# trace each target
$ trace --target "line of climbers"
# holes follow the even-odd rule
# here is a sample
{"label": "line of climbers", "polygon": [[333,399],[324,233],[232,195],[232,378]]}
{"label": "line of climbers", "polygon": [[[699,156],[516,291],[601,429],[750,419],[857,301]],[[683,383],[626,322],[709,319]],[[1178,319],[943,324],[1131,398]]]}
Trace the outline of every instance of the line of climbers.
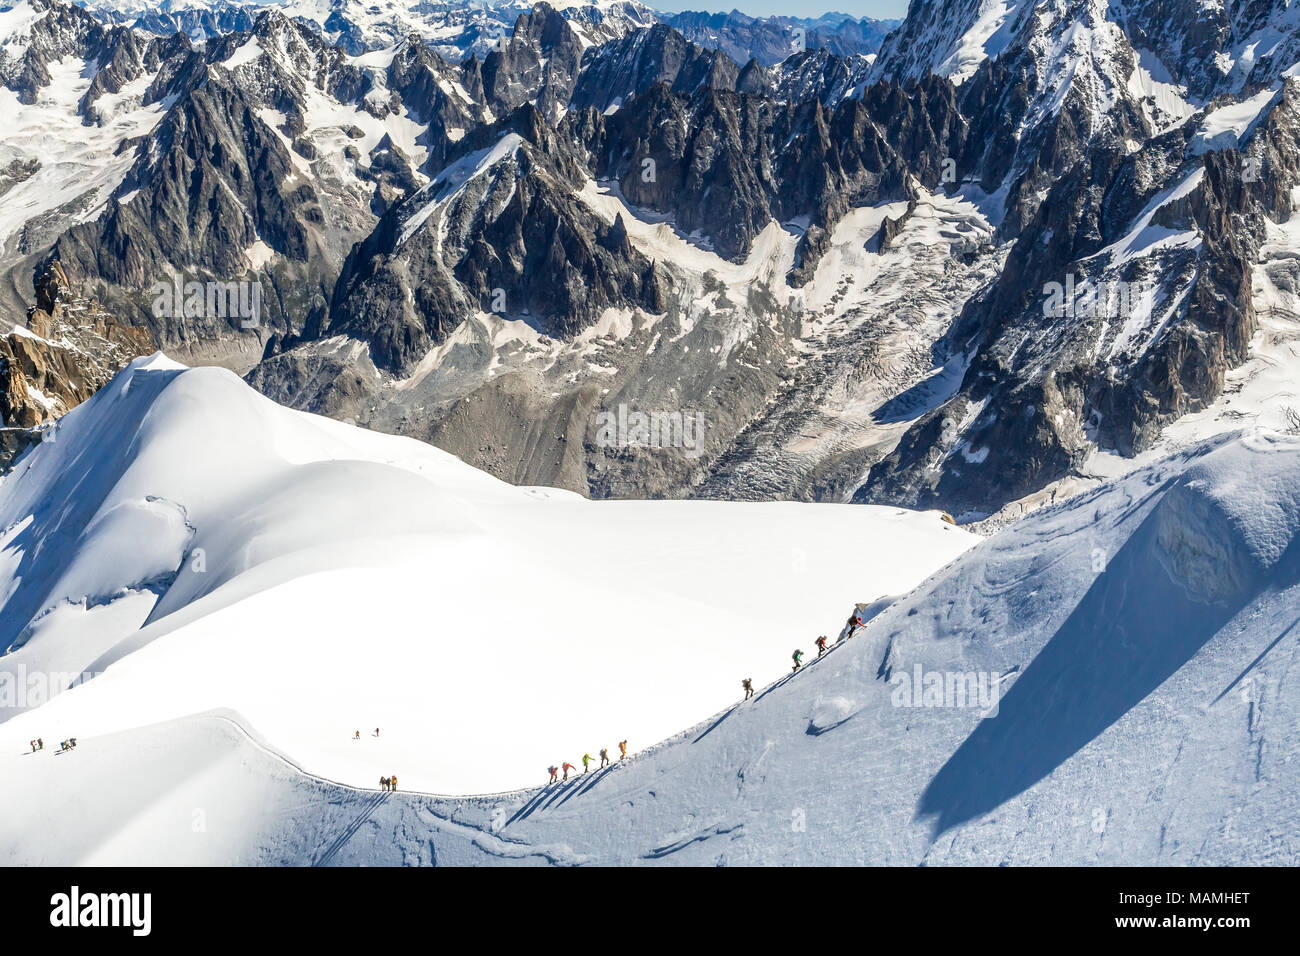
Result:
{"label": "line of climbers", "polygon": [[[62,752],[74,749],[76,746],[76,739],[71,737],[61,742],[57,752]],[[28,742],[32,753],[45,749],[43,739],[39,737]]]}
{"label": "line of climbers", "polygon": [[[837,642],[851,638],[864,623],[861,616],[860,604],[849,617],[845,628]],[[576,772],[576,766],[564,761],[560,767],[549,766],[549,783],[568,781],[570,771]],[[828,638],[824,634],[815,641],[819,659],[829,650]],[[744,700],[749,700],[755,695],[752,679],[747,677],[742,680],[742,687],[745,693]],[[793,663],[792,672],[796,672],[800,669],[804,655],[802,650],[796,649],[792,656]],[[610,764],[606,748],[599,751],[601,761],[598,769],[602,769]],[[587,753],[582,758],[583,774],[587,773],[593,758]],[[626,740],[619,743],[620,751],[620,760],[626,758]],[[563,772],[563,777],[558,776]]]}
{"label": "line of climbers", "polygon": [[[863,624],[860,610],[855,609],[854,613],[848,619],[845,630],[837,641],[850,639]],[[747,701],[753,697],[755,693],[751,677],[742,679],[742,687],[745,693],[743,699]],[[792,673],[796,672],[801,668],[804,655],[802,649],[796,649],[792,655]],[[815,643],[818,650],[818,658],[822,657],[829,649],[827,636],[823,635],[818,637]]]}
{"label": "line of climbers", "polygon": [[[577,773],[577,766],[565,761],[558,767],[553,765],[548,768],[549,778],[548,784],[569,780],[570,771]],[[847,621],[846,630],[838,640],[844,640],[853,636],[863,624],[860,610],[856,609]],[[393,793],[397,788],[397,779],[395,775],[391,777],[381,777],[380,781],[382,790]],[[755,695],[752,678],[742,679],[742,687],[745,693],[744,700],[749,700]],[[823,635],[815,641],[819,659],[829,650],[827,637]],[[804,655],[802,650],[796,649],[792,656],[793,663],[792,672],[796,672],[800,669]],[[607,749],[602,747],[599,751],[600,762],[598,770],[611,765]],[[587,774],[594,759],[588,752],[582,756],[583,774]],[[620,751],[620,761],[627,757],[627,739],[618,744]],[[360,740],[360,730],[355,733],[354,739]],[[380,732],[378,727],[372,736],[378,737]]]}
{"label": "line of climbers", "polygon": [[[563,781],[567,781],[571,770],[576,773],[577,767],[566,761],[558,768],[553,765],[547,769],[550,775],[548,783],[554,783],[559,781],[559,773],[563,771]],[[609,766],[611,762],[606,747],[599,750],[600,763],[598,770]],[[595,760],[589,753],[585,753],[582,758],[583,768],[583,774],[588,773],[590,764]],[[627,739],[618,743],[620,751],[620,761],[625,759],[627,755]]]}

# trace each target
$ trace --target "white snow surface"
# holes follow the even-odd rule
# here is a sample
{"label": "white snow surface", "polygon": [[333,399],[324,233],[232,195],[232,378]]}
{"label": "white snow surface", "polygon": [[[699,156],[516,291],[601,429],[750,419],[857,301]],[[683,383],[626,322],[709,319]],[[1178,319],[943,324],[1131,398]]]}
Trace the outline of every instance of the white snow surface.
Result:
{"label": "white snow surface", "polygon": [[[511,864],[645,863],[650,864],[1296,864],[1300,857],[1298,634],[1300,615],[1300,439],[1259,432],[1218,437],[1028,517],[964,553],[912,593],[873,605],[866,630],[833,646],[828,656],[622,764],[553,785],[465,800],[347,788],[308,773],[230,710],[197,711],[155,724],[83,731],[73,752],[21,754],[37,723],[59,735],[88,724],[132,688],[112,672],[0,727],[0,761],[10,785],[0,792],[0,858],[12,863]],[[899,700],[900,676],[921,673],[993,675],[1000,690],[994,710]],[[575,660],[570,680],[552,692],[591,725],[602,714]],[[262,644],[317,645],[316,621],[263,634]],[[502,681],[491,663],[470,657],[458,670],[460,683],[482,687]],[[372,633],[357,641],[354,683],[363,684],[384,641]],[[527,714],[515,733],[548,716],[496,689],[489,706]],[[174,632],[170,680],[188,680],[181,639],[199,635]],[[238,631],[229,631],[206,665],[243,650]],[[60,710],[98,685],[106,691],[95,705]],[[768,614],[778,611],[770,590],[754,588],[751,596]],[[472,712],[453,728],[465,737],[479,732]],[[181,384],[199,390],[194,373],[183,373],[159,395]],[[680,662],[679,680],[701,664],[695,653]],[[332,596],[337,611],[364,583]],[[459,494],[482,481],[466,472]],[[304,660],[303,682],[321,672]],[[630,613],[609,640],[622,639]]]}
{"label": "white snow surface", "polygon": [[[86,754],[96,740],[207,711],[226,712],[294,763],[326,779],[373,788],[382,774],[397,773],[404,788],[443,793],[483,792],[527,785],[549,765],[629,739],[635,752],[680,730],[731,701],[743,676],[763,684],[785,672],[795,646],[811,652],[817,633],[835,634],[855,603],[907,590],[980,540],[928,513],[889,508],[779,503],[588,501],[568,492],[509,486],[417,440],[382,435],[276,406],[224,369],[179,367],[161,356],[135,362],[88,402],[70,412],[0,485],[0,646],[20,645],[0,660],[0,684],[34,674],[95,675],[50,699],[0,709],[0,755],[19,754],[36,735],[50,744],[72,734]],[[13,834],[0,822],[0,849]]]}
{"label": "white snow surface", "polygon": [[1199,155],[1212,150],[1237,148],[1241,141],[1280,98],[1281,82],[1239,102],[1227,104],[1208,112],[1191,145],[1192,155]]}

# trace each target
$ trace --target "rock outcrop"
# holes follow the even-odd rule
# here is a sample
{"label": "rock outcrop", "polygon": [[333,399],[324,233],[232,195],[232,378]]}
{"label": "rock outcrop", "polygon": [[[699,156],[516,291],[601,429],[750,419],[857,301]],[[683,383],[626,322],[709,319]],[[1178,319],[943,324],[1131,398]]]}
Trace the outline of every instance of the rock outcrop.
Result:
{"label": "rock outcrop", "polygon": [[40,439],[40,430],[95,393],[132,359],[153,353],[155,346],[146,329],[121,324],[93,298],[75,294],[59,261],[51,262],[37,284],[37,304],[28,313],[26,326],[18,327],[0,339],[0,469],[5,469],[31,441]]}

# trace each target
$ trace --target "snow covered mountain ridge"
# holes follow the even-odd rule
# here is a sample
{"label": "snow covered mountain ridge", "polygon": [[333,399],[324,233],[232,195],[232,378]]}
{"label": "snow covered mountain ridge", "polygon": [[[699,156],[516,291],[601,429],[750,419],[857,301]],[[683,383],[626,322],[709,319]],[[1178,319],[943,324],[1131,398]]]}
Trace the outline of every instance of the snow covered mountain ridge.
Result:
{"label": "snow covered mountain ridge", "polygon": [[[1286,4],[1210,6],[1202,22],[1188,5],[916,3],[874,58],[809,48],[773,63],[740,61],[659,21],[595,38],[569,8],[540,4],[518,13],[507,37],[480,56],[449,60],[422,42],[344,47],[281,9],[203,41],[103,24],[76,7],[25,0],[8,13],[0,63],[10,135],[0,154],[0,297],[21,317],[37,270],[54,260],[124,321],[146,326],[160,345],[187,362],[229,364],[279,402],[431,441],[510,481],[564,487],[592,497],[648,496],[884,502],[997,520],[1187,440],[1253,422],[1284,426],[1297,401],[1269,386],[1297,336],[1293,243],[1296,62]],[[597,421],[620,406],[704,415],[706,437],[696,457],[630,454],[597,440]],[[155,315],[151,284],[177,272],[203,282],[260,282],[266,315],[251,330],[218,316]],[[1256,38],[1223,58],[1218,48],[1227,35]]]}
{"label": "snow covered mountain ridge", "polygon": [[[37,447],[0,487],[6,627],[44,606],[0,665],[0,688],[36,695],[30,672],[85,675],[68,690],[0,712],[0,761],[17,785],[0,792],[0,852],[9,864],[738,864],[771,862],[923,864],[1294,864],[1300,855],[1294,770],[1300,509],[1300,441],[1262,433],[1208,441],[1034,516],[982,543],[933,516],[866,507],[590,502],[548,490],[510,488],[422,445],[273,407],[225,371],[184,370],[158,357],[137,362],[61,422],[58,441]],[[868,626],[836,643],[844,595],[904,591],[940,562],[950,562],[917,589],[867,608]],[[631,736],[631,759],[547,786],[544,767],[613,746]],[[791,635],[818,622],[832,634],[830,653],[778,678]],[[566,567],[535,562],[533,547],[552,555],[557,528],[600,573],[582,592]],[[454,799],[407,792],[493,784],[502,761],[537,782],[510,792]],[[73,753],[26,752],[33,737],[79,740]],[[735,675],[751,664],[760,693],[742,702]],[[655,745],[664,722],[686,724],[717,707],[716,715]],[[381,795],[378,777],[398,775],[399,792]],[[191,808],[212,807],[198,836]],[[605,551],[631,534],[643,546]],[[687,596],[682,578],[711,585]],[[575,619],[572,594],[591,598]]]}
{"label": "snow covered mountain ridge", "polygon": [[[765,682],[784,671],[795,640],[811,649],[815,627],[834,632],[857,602],[903,591],[979,540],[929,512],[784,503],[590,502],[568,492],[509,486],[427,445],[278,407],[223,369],[184,369],[159,354],[133,362],[95,396],[59,420],[52,435],[25,454],[0,486],[2,732],[54,737],[65,723],[83,735],[115,732],[212,708],[238,711],[242,723],[312,773],[368,787],[397,763],[408,788],[465,794],[523,786],[568,742],[600,727],[641,749],[725,704],[746,674]],[[68,675],[66,693],[15,700],[28,675]],[[383,736],[358,746],[353,732],[377,726]],[[560,686],[582,696],[579,708],[556,699]],[[559,540],[573,559],[555,561]]]}

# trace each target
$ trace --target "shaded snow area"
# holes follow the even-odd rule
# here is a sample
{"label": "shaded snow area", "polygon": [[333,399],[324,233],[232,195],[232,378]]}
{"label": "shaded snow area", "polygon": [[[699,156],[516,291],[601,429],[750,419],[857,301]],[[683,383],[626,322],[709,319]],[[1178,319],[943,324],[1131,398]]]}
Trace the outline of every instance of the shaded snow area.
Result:
{"label": "shaded snow area", "polygon": [[[381,774],[396,773],[405,787],[443,793],[483,792],[527,785],[553,763],[629,739],[637,751],[729,703],[746,675],[763,684],[783,674],[795,646],[811,651],[818,633],[836,634],[855,603],[906,590],[980,540],[929,511],[774,503],[588,501],[570,493],[506,485],[427,445],[280,408],[220,368],[186,370],[159,356],[135,363],[76,410],[0,484],[0,644],[0,678],[22,692],[0,712],[0,753],[19,754],[36,735],[55,743],[72,734],[88,754],[94,739],[220,707],[310,772],[354,786],[375,786]],[[26,692],[31,675],[64,674],[61,695]],[[52,754],[21,758],[28,767]]]}
{"label": "shaded snow area", "polygon": [[[7,863],[522,864],[629,863],[1297,863],[1300,828],[1296,675],[1300,614],[1300,440],[1262,432],[1218,437],[1036,513],[983,542],[929,515],[866,507],[668,502],[588,502],[563,493],[508,487],[431,448],[278,408],[219,369],[182,370],[158,359],[137,363],[77,410],[0,485],[0,567],[7,668],[88,670],[100,675],[0,724],[0,859]],[[543,788],[546,767],[630,739],[628,761]],[[837,631],[854,600],[870,601],[867,626],[816,661],[811,637]],[[533,788],[479,797],[438,797],[404,791],[469,792],[533,784]],[[782,661],[797,644],[814,658],[794,675]],[[755,677],[756,698],[736,704],[741,676]],[[376,792],[384,773],[399,775],[398,794]],[[74,752],[51,750],[67,734],[79,738]],[[24,754],[39,733],[48,749]]]}

